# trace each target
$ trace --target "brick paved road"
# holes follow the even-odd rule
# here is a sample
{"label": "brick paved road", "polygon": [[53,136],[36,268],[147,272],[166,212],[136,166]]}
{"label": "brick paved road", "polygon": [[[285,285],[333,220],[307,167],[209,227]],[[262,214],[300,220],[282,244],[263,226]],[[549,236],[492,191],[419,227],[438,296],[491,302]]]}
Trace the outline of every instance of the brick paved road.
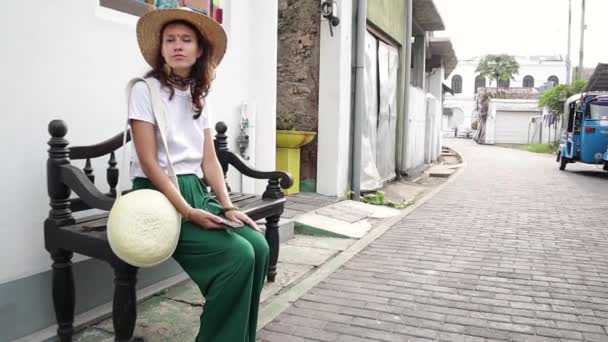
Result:
{"label": "brick paved road", "polygon": [[396,225],[353,259],[308,293],[260,332],[261,341],[418,341],[431,340],[454,341],[489,341],[500,340],[523,341],[608,341],[608,223],[608,177],[585,165],[568,165],[568,169],[577,171],[560,172],[552,157],[496,147],[477,146],[468,141],[458,140],[447,143],[463,153],[468,164],[464,173],[439,194]]}

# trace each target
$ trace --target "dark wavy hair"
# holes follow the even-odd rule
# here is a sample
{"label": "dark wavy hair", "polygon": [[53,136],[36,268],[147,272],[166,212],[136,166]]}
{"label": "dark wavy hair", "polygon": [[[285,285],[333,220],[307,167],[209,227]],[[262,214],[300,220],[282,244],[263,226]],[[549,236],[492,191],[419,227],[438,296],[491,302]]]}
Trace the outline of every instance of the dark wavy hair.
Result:
{"label": "dark wavy hair", "polygon": [[[216,65],[212,57],[214,54],[214,48],[195,26],[188,22],[183,20],[177,20],[167,23],[162,27],[160,37],[162,50],[162,42],[164,30],[170,25],[177,24],[181,24],[187,26],[195,32],[198,45],[202,50],[202,54],[196,61],[191,70],[190,75],[194,81],[194,86],[190,87],[193,107],[196,113],[193,118],[198,120],[205,104],[205,99],[209,93],[211,84],[215,76],[215,71]],[[148,77],[153,77],[160,81],[161,87],[166,87],[170,92],[170,99],[172,99],[175,93],[174,86],[168,82],[168,77],[164,71],[164,66],[166,62],[159,49],[158,54],[157,65],[145,75]]]}

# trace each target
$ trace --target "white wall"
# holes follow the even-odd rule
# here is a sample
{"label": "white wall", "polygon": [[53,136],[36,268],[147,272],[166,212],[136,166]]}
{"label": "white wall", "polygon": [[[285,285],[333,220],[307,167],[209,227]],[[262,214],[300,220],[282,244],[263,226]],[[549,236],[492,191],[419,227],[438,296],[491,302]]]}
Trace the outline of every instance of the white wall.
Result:
{"label": "white wall", "polygon": [[476,75],[475,70],[477,66],[477,61],[473,62],[464,61],[460,61],[456,67],[445,81],[445,84],[450,87],[452,86],[452,78],[456,75],[460,75],[462,78],[462,93],[456,94],[455,97],[471,99],[475,96],[474,89],[474,82]]}
{"label": "white wall", "polygon": [[437,99],[442,99],[443,88],[442,86],[444,79],[445,72],[443,67],[439,68],[434,68],[431,72],[427,74],[427,91]]}
{"label": "white wall", "polygon": [[531,130],[530,122],[533,117],[539,115],[541,112],[532,112],[510,111],[501,110],[496,112],[495,121],[495,126],[494,143],[501,144],[527,144]]}
{"label": "white wall", "polygon": [[338,0],[338,6],[340,13],[340,25],[333,28],[334,34],[331,38],[329,28],[326,20],[322,19],[321,24],[319,86],[318,154],[317,171],[317,192],[325,195],[343,197],[348,189],[349,179],[349,174],[351,119],[350,101],[351,95],[351,62],[352,0]]}
{"label": "white wall", "polygon": [[409,108],[408,123],[409,127],[406,145],[404,150],[405,154],[404,162],[405,161],[404,170],[410,170],[418,167],[424,165],[425,159],[426,111],[426,93],[421,89],[416,87],[410,86]]}
{"label": "white wall", "polygon": [[535,65],[530,65],[522,64],[520,68],[519,74],[515,76],[515,81],[511,81],[511,87],[522,87],[524,77],[528,75],[532,76],[534,79],[534,87],[542,86],[547,81],[550,76],[554,75],[558,77],[560,84],[565,84],[566,80],[566,68],[565,63],[551,63]]}
{"label": "white wall", "polygon": [[424,159],[425,163],[430,163],[433,161],[432,156],[434,154],[435,138],[435,134],[434,130],[436,126],[435,122],[437,119],[437,115],[440,111],[439,101],[436,97],[429,93],[428,92],[426,105],[427,113],[426,112],[425,152]]}
{"label": "white wall", "polygon": [[427,99],[427,115],[429,115],[427,122],[430,136],[426,140],[430,143],[427,147],[427,152],[426,161],[431,162],[436,160],[440,154],[441,146],[441,136],[442,116],[443,112],[442,107],[443,90],[442,83],[444,79],[444,67],[434,69],[429,73],[427,83],[428,87],[428,91],[430,95]]}
{"label": "white wall", "polygon": [[[0,284],[49,269],[50,259],[44,248],[42,224],[49,211],[45,169],[48,134],[47,125],[51,119],[59,118],[67,121],[69,128],[67,139],[78,145],[96,143],[121,131],[125,113],[124,86],[129,78],[143,74],[148,68],[139,53],[135,33],[136,17],[99,7],[96,0],[78,1],[56,0],[52,1],[16,1],[5,4],[0,12],[0,30],[5,33],[0,62],[5,67],[0,85],[0,102],[3,112],[1,143],[5,147],[5,164],[0,181],[3,192],[0,201],[4,220],[0,230],[3,255],[12,257],[0,260]],[[275,168],[276,38],[276,2],[240,3],[224,0],[225,22],[230,40],[227,54],[217,73],[217,78],[212,88],[215,121],[223,120],[228,123],[231,149],[236,150],[235,140],[238,133],[239,107],[244,100],[257,109],[257,168],[271,170]],[[97,163],[96,173],[101,185],[105,177],[105,161]],[[230,181],[234,189],[239,190],[239,177],[231,172]],[[255,189],[264,190],[262,184]]]}
{"label": "white wall", "polygon": [[441,127],[442,131],[447,131],[449,128],[450,122],[449,124],[450,118],[452,116],[447,115],[443,115],[442,118]]}
{"label": "white wall", "polygon": [[[561,129],[562,123],[560,115],[557,123],[553,125],[549,125],[549,121],[544,119],[540,115],[536,117],[536,121],[529,126],[531,126],[530,133],[530,143],[544,143],[546,144],[554,142],[559,141],[561,136]],[[548,112],[547,108],[545,107],[542,114],[549,117],[551,116]]]}
{"label": "white wall", "polygon": [[[496,133],[499,128],[496,124],[504,124],[505,121],[497,121],[497,116],[501,115],[501,113],[506,113],[505,115],[516,113],[521,114],[524,120],[536,115],[540,115],[541,113],[538,107],[538,100],[492,99],[489,104],[488,109],[488,115],[486,121],[486,131],[485,144],[506,143],[526,143],[527,141],[516,142],[512,141],[501,141],[497,140]],[[517,127],[523,131],[520,136],[527,136],[528,126],[524,127]],[[508,129],[512,129],[512,127],[507,127]]]}
{"label": "white wall", "polygon": [[[239,48],[239,55],[235,54],[234,65],[240,65],[251,71],[246,83],[248,87],[246,94],[248,102],[253,104],[257,112],[257,120],[255,132],[256,136],[256,159],[253,164],[258,169],[267,171],[276,170],[276,97],[277,75],[277,51],[278,5],[277,1],[258,1],[254,2],[234,1],[232,6],[233,12],[238,14],[243,20],[248,20],[248,26],[239,31],[243,40],[248,40],[250,46]],[[223,91],[227,96],[225,100],[230,104],[230,87],[239,82],[238,74],[233,74],[227,80],[227,88]],[[255,186],[255,192],[260,194],[266,189],[267,181],[258,180]],[[237,18],[230,23],[234,24]]]}
{"label": "white wall", "polygon": [[[462,113],[462,118],[457,120],[453,119],[451,122],[452,126],[458,121],[460,125],[470,129],[472,121],[477,114],[475,107],[476,107],[474,99],[459,98],[451,95],[452,94],[445,94],[444,108],[453,108],[453,112]],[[449,127],[452,131],[454,127],[450,127]]]}

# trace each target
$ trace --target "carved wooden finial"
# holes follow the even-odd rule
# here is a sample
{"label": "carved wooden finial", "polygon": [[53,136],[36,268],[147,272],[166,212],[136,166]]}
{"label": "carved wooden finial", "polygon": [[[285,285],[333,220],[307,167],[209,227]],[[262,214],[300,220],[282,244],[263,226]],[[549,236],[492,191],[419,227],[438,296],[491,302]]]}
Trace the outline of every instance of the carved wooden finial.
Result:
{"label": "carved wooden finial", "polygon": [[215,128],[216,132],[220,134],[225,134],[227,130],[227,125],[222,121],[220,121],[216,123]]}
{"label": "carved wooden finial", "polygon": [[48,131],[51,136],[57,138],[64,138],[67,133],[68,127],[67,129],[67,124],[62,120],[53,120],[49,123],[48,127]]}
{"label": "carved wooden finial", "polygon": [[69,143],[65,136],[68,130],[65,122],[61,120],[52,120],[47,127],[51,137],[47,143],[50,147],[48,150],[49,157],[47,161],[47,185],[51,209],[49,213],[49,219],[57,222],[62,221],[73,221],[70,208],[70,190],[66,185],[61,182],[61,175],[60,166],[70,164],[69,151],[67,147]]}
{"label": "carved wooden finial", "polygon": [[[223,152],[229,152],[228,143],[228,138],[226,134],[227,129],[227,125],[222,121],[218,121],[215,126],[215,129],[217,133],[215,136],[214,143],[217,155],[220,156],[220,164],[222,168],[224,175],[225,180],[227,175],[228,169],[228,162],[221,157]],[[228,190],[230,191],[230,187],[226,180],[226,185]]]}
{"label": "carved wooden finial", "polygon": [[227,126],[224,122],[220,121],[215,125],[215,128],[217,133],[215,136],[215,146],[218,151],[227,151],[228,149],[228,138],[226,134],[225,134],[227,130]]}

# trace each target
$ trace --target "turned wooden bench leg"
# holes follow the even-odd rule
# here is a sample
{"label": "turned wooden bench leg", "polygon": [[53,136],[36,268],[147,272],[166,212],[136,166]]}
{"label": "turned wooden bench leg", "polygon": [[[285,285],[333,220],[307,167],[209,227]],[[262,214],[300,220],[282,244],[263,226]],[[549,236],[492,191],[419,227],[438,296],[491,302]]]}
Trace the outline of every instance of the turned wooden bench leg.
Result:
{"label": "turned wooden bench leg", "polygon": [[133,335],[136,321],[136,290],[135,286],[137,281],[137,268],[126,264],[123,264],[114,266],[115,279],[114,284],[115,286],[113,304],[113,325],[115,333],[115,341],[130,341]]}
{"label": "turned wooden bench leg", "polygon": [[280,215],[274,215],[266,218],[266,229],[265,236],[270,248],[269,266],[267,276],[268,282],[274,282],[277,274],[277,267],[280,244],[279,235],[279,225]]}
{"label": "turned wooden bench leg", "polygon": [[52,268],[52,295],[58,328],[57,332],[60,342],[71,342],[74,331],[73,326],[75,306],[75,293],[74,280],[71,260],[74,253],[64,250],[54,250],[49,252],[53,261]]}

